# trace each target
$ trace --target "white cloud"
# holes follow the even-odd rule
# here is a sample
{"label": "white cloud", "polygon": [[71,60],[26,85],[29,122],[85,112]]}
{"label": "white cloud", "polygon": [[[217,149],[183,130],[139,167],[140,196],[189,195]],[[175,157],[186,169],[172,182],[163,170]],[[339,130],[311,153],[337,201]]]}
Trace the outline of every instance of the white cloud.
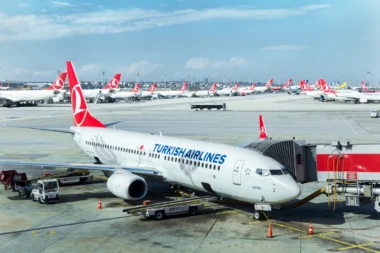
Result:
{"label": "white cloud", "polygon": [[278,46],[273,46],[263,47],[262,50],[267,51],[287,51],[302,50],[306,48],[306,46],[304,45],[276,45]]}
{"label": "white cloud", "polygon": [[218,60],[207,58],[192,58],[188,59],[186,63],[184,68],[187,69],[218,69],[236,67],[241,67],[247,64],[248,62],[246,59],[242,58],[233,57],[229,60]]}
{"label": "white cloud", "polygon": [[[135,31],[205,20],[218,19],[246,19],[251,20],[274,19],[282,19],[290,17],[306,15],[314,11],[324,9],[329,7],[329,5],[309,5],[298,8],[286,9],[266,9],[232,8],[196,9],[187,9],[171,11],[147,10],[138,8],[130,9],[111,10],[107,9],[78,14],[38,14],[13,15],[9,16],[0,12],[0,17],[2,21],[0,24],[0,40],[4,41],[21,40],[36,40],[60,38],[68,36],[90,34],[109,34]],[[68,2],[50,1],[55,7],[61,6],[76,6]]]}
{"label": "white cloud", "polygon": [[82,75],[94,75],[94,74],[98,75],[104,70],[102,66],[103,65],[97,64],[88,64],[81,66],[79,70],[79,74]]}
{"label": "white cloud", "polygon": [[140,76],[147,75],[156,71],[157,70],[162,67],[162,65],[157,63],[153,63],[146,61],[138,61],[140,62],[133,63],[125,67],[122,67],[122,73],[128,75],[137,75],[138,72]]}
{"label": "white cloud", "polygon": [[30,4],[25,2],[20,2],[22,3],[17,4],[18,7],[23,8],[30,6]]}
{"label": "white cloud", "polygon": [[53,7],[71,7],[76,6],[67,2],[55,1],[50,1],[51,4],[52,2]]}

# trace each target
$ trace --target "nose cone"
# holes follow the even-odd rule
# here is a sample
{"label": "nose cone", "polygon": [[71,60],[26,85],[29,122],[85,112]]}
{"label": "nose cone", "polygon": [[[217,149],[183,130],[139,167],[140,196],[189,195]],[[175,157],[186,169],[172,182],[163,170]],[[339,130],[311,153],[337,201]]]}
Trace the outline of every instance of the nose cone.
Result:
{"label": "nose cone", "polygon": [[290,175],[285,175],[278,177],[276,181],[276,186],[277,184],[279,189],[278,196],[278,201],[282,203],[283,203],[296,199],[301,193],[301,189],[300,187],[294,180]]}

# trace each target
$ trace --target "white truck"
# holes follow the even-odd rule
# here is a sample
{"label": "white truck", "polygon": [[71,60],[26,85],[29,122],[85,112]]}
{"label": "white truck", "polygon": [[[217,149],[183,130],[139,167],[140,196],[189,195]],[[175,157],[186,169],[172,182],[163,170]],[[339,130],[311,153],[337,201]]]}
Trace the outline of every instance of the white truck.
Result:
{"label": "white truck", "polygon": [[39,201],[41,204],[46,203],[57,202],[59,199],[59,184],[57,179],[46,179],[44,180],[38,180],[37,184],[37,188],[34,188],[31,193],[30,196],[33,201]]}
{"label": "white truck", "polygon": [[147,218],[153,217],[158,220],[160,220],[166,217],[166,216],[170,216],[183,214],[187,214],[192,216],[197,214],[198,212],[202,212],[204,208],[204,204],[202,203],[203,204],[196,203],[198,204],[186,204],[173,206],[161,207],[157,207],[147,208],[145,214]]}

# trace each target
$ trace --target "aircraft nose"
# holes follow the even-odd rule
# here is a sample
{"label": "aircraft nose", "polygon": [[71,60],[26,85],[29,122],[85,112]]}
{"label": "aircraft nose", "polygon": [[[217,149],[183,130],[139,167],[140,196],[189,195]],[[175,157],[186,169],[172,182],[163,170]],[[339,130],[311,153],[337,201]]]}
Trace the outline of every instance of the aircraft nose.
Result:
{"label": "aircraft nose", "polygon": [[282,196],[284,200],[289,201],[296,199],[301,193],[301,189],[300,187],[294,180],[290,175],[285,175],[281,183],[282,187],[282,192],[283,196]]}

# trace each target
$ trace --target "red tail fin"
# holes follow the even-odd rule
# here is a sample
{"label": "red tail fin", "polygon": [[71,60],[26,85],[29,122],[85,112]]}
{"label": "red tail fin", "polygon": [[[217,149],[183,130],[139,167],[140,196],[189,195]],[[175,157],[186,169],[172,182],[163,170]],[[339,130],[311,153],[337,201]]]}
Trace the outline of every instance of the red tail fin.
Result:
{"label": "red tail fin", "polygon": [[132,91],[133,92],[138,92],[140,88],[140,84],[138,83],[137,83]]}
{"label": "red tail fin", "polygon": [[293,79],[289,79],[288,82],[282,87],[287,87],[291,86],[292,80]]}
{"label": "red tail fin", "polygon": [[183,85],[183,86],[180,91],[186,91],[187,89],[188,84],[186,83],[184,84]]}
{"label": "red tail fin", "polygon": [[236,83],[234,87],[234,88],[231,89],[233,90],[238,90],[239,84],[240,83]]}
{"label": "red tail fin", "polygon": [[114,76],[109,82],[103,89],[117,89],[120,81],[121,75],[121,73],[118,73],[114,75]]}
{"label": "red tail fin", "polygon": [[79,82],[72,62],[66,62],[68,77],[69,84],[71,97],[72,110],[73,116],[74,126],[81,127],[93,127],[106,128],[102,123],[92,116],[88,108],[85,97],[84,97],[82,89]]}
{"label": "red tail fin", "polygon": [[272,83],[273,83],[273,79],[271,79],[266,83],[265,87],[271,87]]}
{"label": "red tail fin", "polygon": [[157,85],[158,84],[154,83],[149,90],[149,92],[155,92]]}
{"label": "red tail fin", "polygon": [[47,88],[47,90],[61,90],[63,89],[67,74],[66,72],[61,72],[59,76],[57,78],[52,84],[52,85]]}
{"label": "red tail fin", "polygon": [[262,115],[259,115],[259,121],[260,133],[259,138],[262,140],[264,140],[268,138],[267,135],[266,129],[264,123]]}
{"label": "red tail fin", "polygon": [[214,83],[210,89],[209,91],[212,92],[216,90],[217,84],[218,83]]}
{"label": "red tail fin", "polygon": [[362,81],[362,89],[366,91],[367,89],[368,91],[368,89],[365,85],[364,81]]}
{"label": "red tail fin", "polygon": [[256,83],[254,83],[254,85],[253,83],[250,89],[250,90],[254,90],[255,86],[256,88]]}

